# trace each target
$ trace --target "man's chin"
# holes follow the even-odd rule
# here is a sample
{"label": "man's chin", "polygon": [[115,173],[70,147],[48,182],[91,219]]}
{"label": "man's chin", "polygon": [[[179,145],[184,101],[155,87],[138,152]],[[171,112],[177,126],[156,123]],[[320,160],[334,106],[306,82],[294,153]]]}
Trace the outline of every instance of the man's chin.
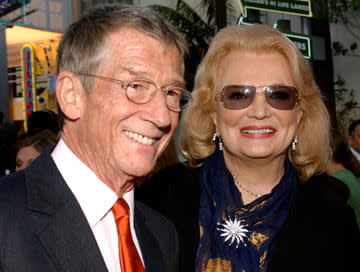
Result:
{"label": "man's chin", "polygon": [[132,169],[134,170],[128,172],[128,175],[133,177],[134,178],[134,182],[136,182],[136,180],[141,179],[147,176],[152,172],[155,167],[155,165],[154,165],[147,167],[143,167],[135,169]]}

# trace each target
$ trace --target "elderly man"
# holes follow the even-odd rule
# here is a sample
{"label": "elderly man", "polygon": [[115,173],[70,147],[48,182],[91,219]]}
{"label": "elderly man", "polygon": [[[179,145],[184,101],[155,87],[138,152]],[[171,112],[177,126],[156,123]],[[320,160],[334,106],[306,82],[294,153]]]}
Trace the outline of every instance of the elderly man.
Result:
{"label": "elderly man", "polygon": [[29,167],[0,181],[0,271],[35,271],[119,271],[123,272],[160,271],[177,271],[178,256],[176,232],[172,223],[148,207],[134,201],[133,190],[136,180],[150,172],[170,140],[177,125],[180,108],[180,100],[184,91],[183,68],[183,56],[186,46],[182,37],[170,26],[151,10],[129,6],[106,6],[94,10],[68,28],[59,46],[56,91],[57,100],[63,117],[61,140],[54,149],[45,152]]}
{"label": "elderly man", "polygon": [[360,163],[360,120],[355,120],[357,121],[352,122],[348,130],[348,142],[350,146],[350,149],[351,151],[358,160]]}

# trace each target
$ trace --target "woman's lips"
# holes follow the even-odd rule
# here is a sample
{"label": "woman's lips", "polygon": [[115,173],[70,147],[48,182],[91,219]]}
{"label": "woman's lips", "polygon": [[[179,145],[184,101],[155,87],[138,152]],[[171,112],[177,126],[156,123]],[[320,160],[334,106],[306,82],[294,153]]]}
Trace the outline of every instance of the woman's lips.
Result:
{"label": "woman's lips", "polygon": [[241,131],[241,135],[247,138],[252,138],[256,139],[269,138],[274,136],[276,132],[276,129],[270,126],[256,127],[258,126],[249,126],[241,128],[240,133]]}

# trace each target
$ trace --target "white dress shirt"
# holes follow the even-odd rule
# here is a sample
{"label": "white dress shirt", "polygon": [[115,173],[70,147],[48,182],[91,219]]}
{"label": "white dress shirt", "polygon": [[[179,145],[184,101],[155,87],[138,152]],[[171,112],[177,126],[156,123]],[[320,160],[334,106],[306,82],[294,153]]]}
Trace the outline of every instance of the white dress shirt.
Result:
{"label": "white dress shirt", "polygon": [[[61,139],[51,154],[59,171],[80,205],[85,216],[94,235],[108,270],[112,272],[121,272],[119,257],[118,237],[117,233],[115,220],[111,208],[118,199],[117,195],[94,174],[91,169],[86,166],[70,149]],[[133,240],[143,262],[143,260],[138,240],[135,233],[134,224],[134,190],[123,195],[123,197],[129,205],[129,214],[130,226]]]}

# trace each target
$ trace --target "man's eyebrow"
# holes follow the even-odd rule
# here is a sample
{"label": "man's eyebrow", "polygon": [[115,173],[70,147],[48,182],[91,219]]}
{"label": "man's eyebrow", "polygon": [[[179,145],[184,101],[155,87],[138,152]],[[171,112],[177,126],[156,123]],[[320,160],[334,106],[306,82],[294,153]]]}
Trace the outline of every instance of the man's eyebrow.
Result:
{"label": "man's eyebrow", "polygon": [[164,87],[168,86],[179,87],[184,88],[186,87],[186,83],[184,79],[177,79],[173,80],[170,84],[168,84]]}
{"label": "man's eyebrow", "polygon": [[[120,73],[121,72],[126,72],[130,74],[131,75],[138,77],[142,77],[147,78],[153,80],[153,79],[150,74],[145,71],[139,70],[132,67],[125,67],[123,66],[119,68]],[[178,76],[178,77],[174,79],[169,81],[169,83],[166,83],[165,86],[161,86],[164,87],[171,86],[184,88],[186,87],[186,83],[182,76]]]}
{"label": "man's eyebrow", "polygon": [[135,69],[131,67],[126,67],[123,66],[119,67],[118,71],[121,72],[126,72],[132,75],[136,76],[145,77],[149,77],[149,75],[146,71],[142,71],[137,69]]}

